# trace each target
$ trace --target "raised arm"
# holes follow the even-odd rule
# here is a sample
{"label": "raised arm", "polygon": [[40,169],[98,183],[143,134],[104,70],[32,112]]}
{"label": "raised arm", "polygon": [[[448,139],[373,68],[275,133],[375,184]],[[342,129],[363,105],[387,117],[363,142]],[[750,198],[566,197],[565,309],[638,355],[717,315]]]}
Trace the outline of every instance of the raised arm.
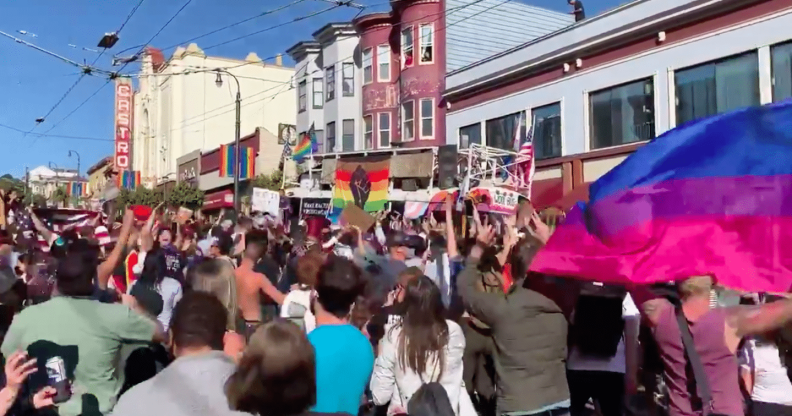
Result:
{"label": "raised arm", "polygon": [[112,274],[113,270],[119,262],[130,235],[134,222],[134,215],[133,211],[128,209],[125,213],[121,230],[119,237],[111,253],[107,256],[106,260],[97,267],[97,283],[100,289],[106,289],[109,280]]}

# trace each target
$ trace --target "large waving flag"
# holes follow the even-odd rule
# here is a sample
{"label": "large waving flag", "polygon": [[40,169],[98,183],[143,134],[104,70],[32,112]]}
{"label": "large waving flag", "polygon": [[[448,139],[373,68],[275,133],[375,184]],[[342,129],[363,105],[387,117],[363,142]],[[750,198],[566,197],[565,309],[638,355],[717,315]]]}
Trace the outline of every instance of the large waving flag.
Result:
{"label": "large waving flag", "polygon": [[773,105],[745,109],[689,123],[664,134],[640,149],[590,186],[590,203],[578,203],[532,262],[531,270],[543,273],[620,284],[665,282],[700,275],[713,275],[723,286],[750,291],[788,292],[792,287],[792,140],[792,101]]}
{"label": "large waving flag", "polygon": [[318,144],[314,124],[312,124],[307,133],[303,134],[299,142],[292,151],[292,157],[295,162],[300,163],[309,155],[318,152]]}

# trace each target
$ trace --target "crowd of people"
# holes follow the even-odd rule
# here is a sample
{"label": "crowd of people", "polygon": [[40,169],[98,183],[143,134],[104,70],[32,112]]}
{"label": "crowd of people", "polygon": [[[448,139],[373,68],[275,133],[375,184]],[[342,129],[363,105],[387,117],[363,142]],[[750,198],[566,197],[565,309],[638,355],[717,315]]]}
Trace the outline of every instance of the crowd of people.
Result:
{"label": "crowd of people", "polygon": [[[741,305],[725,305],[713,276],[696,276],[662,287],[618,287],[529,272],[531,260],[552,234],[557,214],[539,213],[525,200],[513,216],[459,212],[450,196],[442,208],[415,222],[390,212],[376,213],[370,229],[348,224],[337,228],[321,217],[305,218],[289,227],[262,217],[222,215],[212,222],[177,219],[161,209],[126,209],[120,221],[56,231],[12,198],[5,203],[11,220],[0,233],[0,309],[4,371],[0,413],[10,415],[252,415],[289,416],[321,414],[438,416],[691,415],[792,415],[792,385],[787,361],[792,343],[785,326],[792,317],[792,302],[783,294],[741,294]],[[47,244],[44,251],[30,233],[38,234]],[[103,226],[109,237],[96,235]]]}

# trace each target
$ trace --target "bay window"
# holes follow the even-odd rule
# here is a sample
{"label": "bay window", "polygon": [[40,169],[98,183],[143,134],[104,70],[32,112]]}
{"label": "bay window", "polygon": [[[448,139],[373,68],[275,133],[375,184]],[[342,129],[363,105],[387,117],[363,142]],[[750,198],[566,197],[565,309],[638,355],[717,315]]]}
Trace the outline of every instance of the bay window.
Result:
{"label": "bay window", "polygon": [[391,137],[391,130],[390,126],[391,118],[391,113],[379,113],[378,118],[378,126],[379,148],[385,148],[390,147]]}
{"label": "bay window", "polygon": [[423,24],[419,26],[420,34],[420,64],[429,64],[433,63],[433,54],[434,32],[434,24]]}
{"label": "bay window", "polygon": [[415,131],[414,120],[415,116],[414,107],[414,101],[407,101],[402,104],[402,141],[410,141],[414,140],[415,136]]}
{"label": "bay window", "polygon": [[401,35],[401,58],[402,68],[409,67],[413,65],[413,52],[414,47],[413,40],[413,27],[411,26],[402,30]]}
{"label": "bay window", "polygon": [[386,44],[387,45],[379,45],[377,48],[377,58],[378,70],[377,77],[378,81],[383,82],[390,82],[390,71],[391,51],[390,46]]}
{"label": "bay window", "polygon": [[362,53],[363,80],[363,85],[373,82],[373,58],[372,54],[373,52],[372,48],[367,48]]}

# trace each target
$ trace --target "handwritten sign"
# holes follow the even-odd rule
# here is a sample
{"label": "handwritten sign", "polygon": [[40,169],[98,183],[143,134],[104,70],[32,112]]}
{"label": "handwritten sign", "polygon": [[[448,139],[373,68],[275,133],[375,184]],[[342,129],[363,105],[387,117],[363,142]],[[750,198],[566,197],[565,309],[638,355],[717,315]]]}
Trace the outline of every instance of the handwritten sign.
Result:
{"label": "handwritten sign", "polygon": [[273,215],[273,216],[279,217],[280,203],[280,193],[276,191],[273,191],[262,188],[253,188],[253,191],[251,201],[252,210]]}
{"label": "handwritten sign", "polygon": [[474,199],[478,204],[478,211],[496,213],[506,215],[511,215],[515,214],[519,201],[521,195],[517,192],[505,189],[492,187],[478,187],[471,190],[467,195]]}
{"label": "handwritten sign", "polygon": [[310,216],[320,216],[324,217],[328,211],[330,206],[330,199],[318,198],[306,198],[302,200],[300,215],[301,217]]}

